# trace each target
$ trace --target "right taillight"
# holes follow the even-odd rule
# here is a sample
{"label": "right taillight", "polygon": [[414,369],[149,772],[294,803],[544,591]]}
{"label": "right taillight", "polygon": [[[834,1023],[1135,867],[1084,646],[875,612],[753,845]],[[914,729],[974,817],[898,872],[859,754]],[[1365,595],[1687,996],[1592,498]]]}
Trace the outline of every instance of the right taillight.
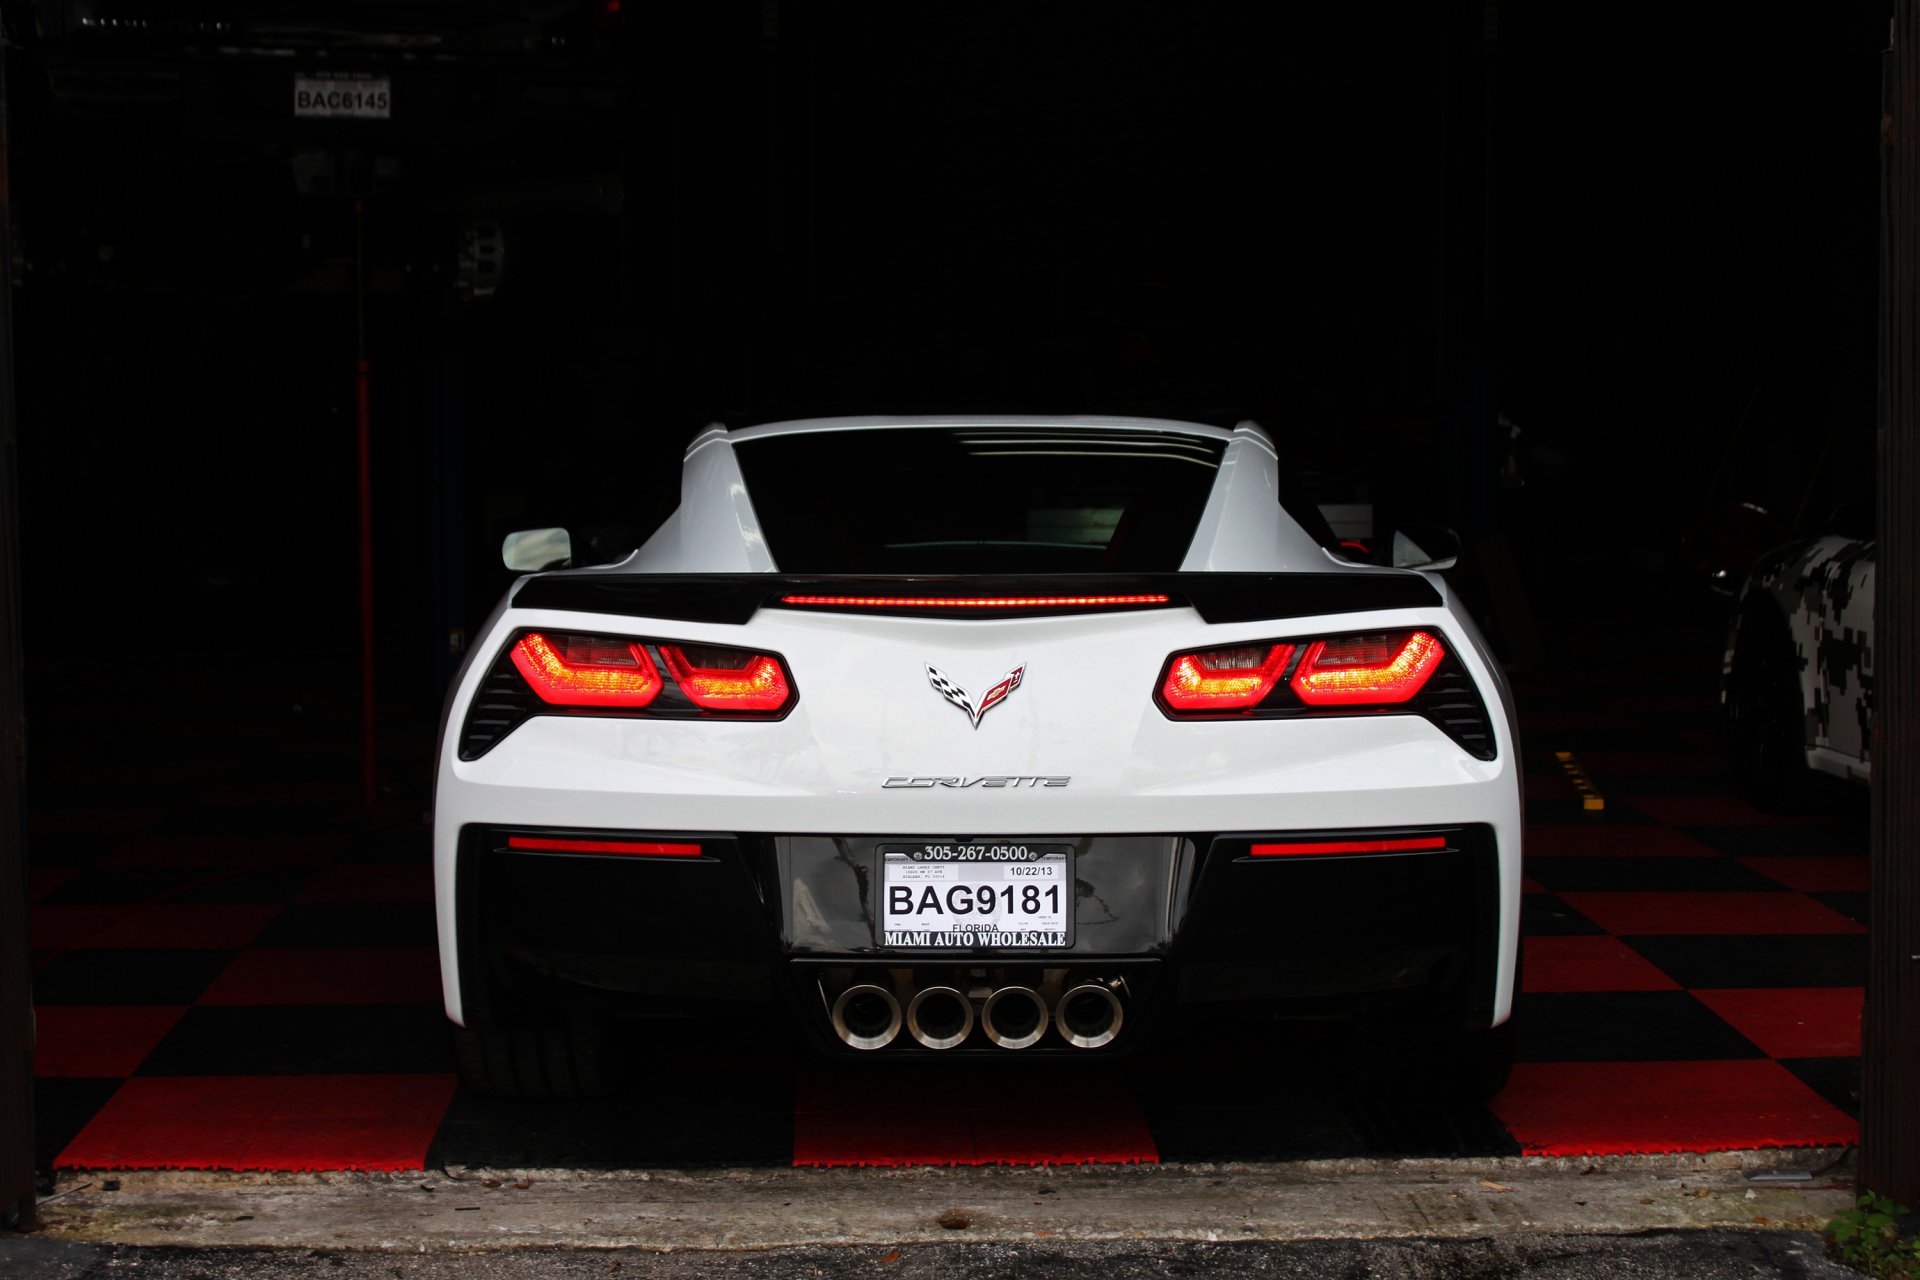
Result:
{"label": "right taillight", "polygon": [[784,708],[792,692],[781,663],[770,655],[737,650],[695,646],[660,645],[660,651],[668,669],[681,691],[696,705],[706,710],[768,712]]}
{"label": "right taillight", "polygon": [[1495,729],[1474,681],[1441,633],[1420,627],[1368,632],[1298,636],[1178,652],[1167,658],[1154,697],[1165,715],[1176,720],[1264,720],[1399,714],[1422,716],[1478,759],[1491,760],[1498,754]]}

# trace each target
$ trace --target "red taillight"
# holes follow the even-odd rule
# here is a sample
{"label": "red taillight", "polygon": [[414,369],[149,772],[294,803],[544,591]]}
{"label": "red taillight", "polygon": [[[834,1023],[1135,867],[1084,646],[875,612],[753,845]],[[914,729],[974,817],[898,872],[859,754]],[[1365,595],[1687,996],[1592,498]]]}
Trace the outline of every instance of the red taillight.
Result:
{"label": "red taillight", "polygon": [[1316,855],[1321,856],[1442,850],[1447,847],[1447,838],[1436,836],[1323,841],[1254,843],[1249,851],[1254,857]]}
{"label": "red taillight", "polygon": [[687,857],[701,855],[701,846],[696,843],[579,839],[513,836],[508,839],[508,849],[526,851]]}
{"label": "red taillight", "polygon": [[1267,698],[1282,675],[1294,650],[1291,644],[1263,644],[1180,654],[1172,661],[1161,693],[1167,705],[1177,711],[1223,711],[1250,708]]}
{"label": "red taillight", "polygon": [[1405,702],[1417,694],[1446,653],[1436,636],[1423,631],[1376,634],[1319,641],[1308,646],[1290,684],[1303,702],[1313,706],[1362,704],[1377,705]]}
{"label": "red taillight", "polygon": [[521,637],[512,650],[512,661],[541,700],[553,705],[640,708],[651,704],[663,686],[660,676],[642,643],[623,639],[577,635],[530,633]]}
{"label": "red taillight", "polygon": [[779,660],[769,655],[734,650],[662,644],[659,651],[670,673],[688,699],[705,710],[776,712],[788,702],[792,690]]}

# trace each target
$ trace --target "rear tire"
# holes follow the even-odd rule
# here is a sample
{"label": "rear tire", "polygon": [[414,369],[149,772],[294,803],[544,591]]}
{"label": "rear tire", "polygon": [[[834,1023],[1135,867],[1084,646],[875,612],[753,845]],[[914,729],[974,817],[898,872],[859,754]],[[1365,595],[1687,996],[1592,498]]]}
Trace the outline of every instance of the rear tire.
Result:
{"label": "rear tire", "polygon": [[550,1024],[451,1029],[456,1064],[463,1086],[483,1096],[538,1099],[557,1099],[599,1096],[609,1091],[611,1084],[604,1024],[595,1018],[575,1016]]}
{"label": "rear tire", "polygon": [[1771,605],[1750,605],[1741,615],[1727,677],[1724,728],[1727,760],[1743,798],[1757,808],[1772,812],[1790,812],[1808,804],[1813,776],[1806,762],[1806,724],[1798,661],[1786,623]]}
{"label": "rear tire", "polygon": [[1459,1031],[1455,1035],[1443,1088],[1444,1097],[1479,1102],[1489,1100],[1507,1086],[1514,1065],[1516,1038],[1515,1019],[1511,1017],[1498,1027]]}
{"label": "rear tire", "polygon": [[1358,1044],[1361,1057],[1354,1077],[1362,1083],[1361,1092],[1382,1100],[1433,1102],[1485,1102],[1506,1086],[1513,1066],[1516,1040],[1515,1019],[1510,1016],[1507,1022],[1492,1028],[1462,1029],[1361,1027]]}

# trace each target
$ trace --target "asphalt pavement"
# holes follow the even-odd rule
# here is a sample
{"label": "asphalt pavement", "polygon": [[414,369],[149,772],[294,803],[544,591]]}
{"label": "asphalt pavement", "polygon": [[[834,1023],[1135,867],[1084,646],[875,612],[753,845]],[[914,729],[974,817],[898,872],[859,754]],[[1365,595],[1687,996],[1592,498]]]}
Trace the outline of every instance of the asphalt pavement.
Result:
{"label": "asphalt pavement", "polygon": [[1266,1278],[1276,1280],[1504,1280],[1508,1277],[1566,1280],[1750,1280],[1765,1277],[1854,1279],[1859,1274],[1823,1258],[1819,1237],[1807,1232],[1695,1231],[1609,1236],[1546,1235],[1476,1240],[1344,1240],[1264,1242],[1046,1242],[820,1246],[729,1252],[694,1250],[664,1253],[627,1249],[515,1249],[476,1253],[129,1247],[0,1235],[0,1274],[13,1280],[268,1280],[323,1275],[333,1280],[608,1280],[609,1276],[702,1280],[715,1276],[773,1280],[858,1275],[888,1280],[998,1280],[1041,1276],[1051,1280],[1143,1280],[1150,1277]]}

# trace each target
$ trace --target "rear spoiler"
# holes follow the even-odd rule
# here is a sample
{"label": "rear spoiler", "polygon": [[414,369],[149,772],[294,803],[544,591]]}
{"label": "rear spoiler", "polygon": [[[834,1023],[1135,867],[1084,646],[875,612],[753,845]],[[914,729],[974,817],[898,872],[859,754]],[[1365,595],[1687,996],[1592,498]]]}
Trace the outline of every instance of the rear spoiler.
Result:
{"label": "rear spoiler", "polygon": [[1233,572],[1073,575],[833,576],[753,573],[707,574],[554,573],[525,579],[513,597],[513,606],[739,625],[748,622],[762,607],[902,616],[964,618],[1040,616],[1191,607],[1208,623],[1227,623],[1440,605],[1442,597],[1419,573],[1377,572],[1273,573]]}

